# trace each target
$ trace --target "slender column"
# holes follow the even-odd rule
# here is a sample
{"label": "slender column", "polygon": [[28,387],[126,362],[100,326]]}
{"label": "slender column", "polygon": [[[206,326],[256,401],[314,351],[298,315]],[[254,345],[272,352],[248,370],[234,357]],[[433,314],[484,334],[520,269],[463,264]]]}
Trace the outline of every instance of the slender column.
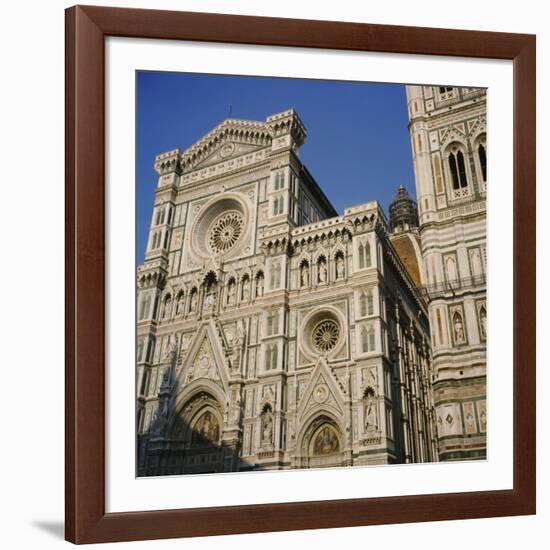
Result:
{"label": "slender column", "polygon": [[203,309],[204,293],[205,287],[204,289],[204,284],[201,284],[198,291],[198,299],[197,310],[199,318],[202,318]]}
{"label": "slender column", "polygon": [[400,323],[399,306],[397,302],[395,307],[396,323],[397,348],[396,352],[399,370],[399,379],[401,402],[401,411],[403,431],[403,442],[405,463],[411,463],[410,431],[408,408],[408,400],[406,388],[406,375],[403,354],[403,340],[402,331]]}
{"label": "slender column", "polygon": [[408,399],[409,432],[410,436],[411,461],[415,463],[417,456],[417,447],[416,434],[417,430],[416,425],[415,409],[413,399],[412,364],[410,350],[410,342],[406,331],[403,331],[405,364],[406,384],[406,388]]}
{"label": "slender column", "polygon": [[416,421],[415,432],[416,447],[417,451],[416,462],[425,462],[424,448],[422,442],[422,434],[424,431],[424,424],[422,419],[421,402],[421,392],[419,376],[419,371],[416,333],[413,321],[411,319],[410,326],[410,339],[411,343],[410,348],[412,371],[413,405],[415,421]]}
{"label": "slender column", "polygon": [[421,410],[422,429],[424,433],[424,441],[423,450],[425,458],[425,462],[432,459],[431,446],[431,431],[429,423],[429,412],[428,389],[426,374],[426,358],[424,354],[424,342],[423,340],[419,346],[418,354],[419,378],[421,387],[421,394],[422,398],[421,403]]}

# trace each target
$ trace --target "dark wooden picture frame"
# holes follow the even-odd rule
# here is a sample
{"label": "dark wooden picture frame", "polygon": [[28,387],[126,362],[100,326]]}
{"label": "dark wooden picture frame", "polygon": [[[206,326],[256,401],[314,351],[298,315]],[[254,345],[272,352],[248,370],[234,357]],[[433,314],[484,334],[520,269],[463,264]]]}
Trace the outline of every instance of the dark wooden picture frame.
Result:
{"label": "dark wooden picture frame", "polygon": [[[536,39],[531,35],[423,28],[195,13],[79,6],[66,10],[66,489],[66,539],[74,543],[86,543],[306,529],[534,514],[536,501],[535,302],[536,253],[535,230],[535,77]],[[105,513],[105,136],[105,37],[114,36],[362,51],[456,56],[513,60],[514,72],[514,355],[513,490],[407,496],[120,513]]]}

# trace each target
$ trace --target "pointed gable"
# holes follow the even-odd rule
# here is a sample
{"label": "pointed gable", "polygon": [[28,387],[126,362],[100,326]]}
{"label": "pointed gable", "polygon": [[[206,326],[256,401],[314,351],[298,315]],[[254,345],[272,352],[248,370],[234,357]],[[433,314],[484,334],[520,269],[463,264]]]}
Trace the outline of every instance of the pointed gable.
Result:
{"label": "pointed gable", "polygon": [[320,357],[312,372],[307,386],[298,407],[298,417],[302,418],[307,415],[316,408],[321,409],[331,410],[338,415],[342,415],[344,411],[344,396],[345,392],[343,387],[323,357]]}
{"label": "pointed gable", "polygon": [[226,390],[228,386],[228,371],[224,355],[223,345],[213,320],[209,320],[202,325],[197,332],[191,344],[187,356],[177,377],[181,387],[197,379],[204,378],[215,382]]}
{"label": "pointed gable", "polygon": [[230,119],[226,119],[220,124],[190,147],[181,153],[181,161],[184,172],[208,166],[267,147],[271,145],[272,130],[265,122]]}
{"label": "pointed gable", "polygon": [[246,143],[240,143],[233,141],[227,141],[218,147],[213,149],[210,155],[205,158],[193,167],[193,169],[199,169],[214,165],[228,160],[235,159],[240,156],[258,151],[262,146]]}

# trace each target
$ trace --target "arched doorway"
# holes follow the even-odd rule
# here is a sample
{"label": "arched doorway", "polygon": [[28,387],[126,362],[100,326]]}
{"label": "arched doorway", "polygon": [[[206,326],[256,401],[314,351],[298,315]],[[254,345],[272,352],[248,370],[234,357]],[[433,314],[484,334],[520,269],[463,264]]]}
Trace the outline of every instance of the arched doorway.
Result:
{"label": "arched doorway", "polygon": [[216,413],[209,408],[205,408],[207,409],[199,411],[198,418],[195,419],[191,430],[191,437],[190,446],[193,448],[206,448],[219,445],[220,441],[220,426]]}
{"label": "arched doorway", "polygon": [[180,410],[174,421],[172,430],[171,445],[172,462],[175,462],[177,473],[214,473],[223,471],[223,447],[221,441],[223,426],[223,414],[220,406],[216,399],[206,392],[200,392],[187,401]]}
{"label": "arched doorway", "polygon": [[339,467],[344,465],[343,454],[344,442],[341,429],[333,418],[323,414],[314,419],[304,435],[302,447],[302,452],[305,456],[306,460],[302,460],[302,465],[309,468]]}

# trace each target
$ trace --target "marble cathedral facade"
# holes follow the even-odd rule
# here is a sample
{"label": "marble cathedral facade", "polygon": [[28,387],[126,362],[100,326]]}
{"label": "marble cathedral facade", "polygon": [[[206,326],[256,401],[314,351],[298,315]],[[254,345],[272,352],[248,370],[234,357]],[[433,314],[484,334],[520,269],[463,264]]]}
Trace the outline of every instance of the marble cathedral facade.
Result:
{"label": "marble cathedral facade", "polygon": [[[438,380],[443,359],[432,360],[433,349],[440,351],[431,329],[435,304],[444,304],[451,316],[446,330],[451,331],[453,303],[426,299],[426,259],[430,253],[422,241],[426,220],[423,205],[419,221],[415,204],[399,190],[388,221],[376,200],[348,208],[339,216],[298,155],[307,133],[293,109],[267,117],[266,122],[227,119],[185,151],[177,149],[157,156],[154,166],[159,176],[145,260],[137,272],[137,391],[138,475],[157,475],[438,461],[443,447],[438,420],[451,402],[454,410],[465,410],[461,399],[469,390],[450,378]],[[471,344],[469,310],[462,309],[463,326]],[[415,119],[411,117],[411,134],[415,140]],[[482,410],[471,397],[476,415]],[[415,151],[417,186],[419,157]]]}

